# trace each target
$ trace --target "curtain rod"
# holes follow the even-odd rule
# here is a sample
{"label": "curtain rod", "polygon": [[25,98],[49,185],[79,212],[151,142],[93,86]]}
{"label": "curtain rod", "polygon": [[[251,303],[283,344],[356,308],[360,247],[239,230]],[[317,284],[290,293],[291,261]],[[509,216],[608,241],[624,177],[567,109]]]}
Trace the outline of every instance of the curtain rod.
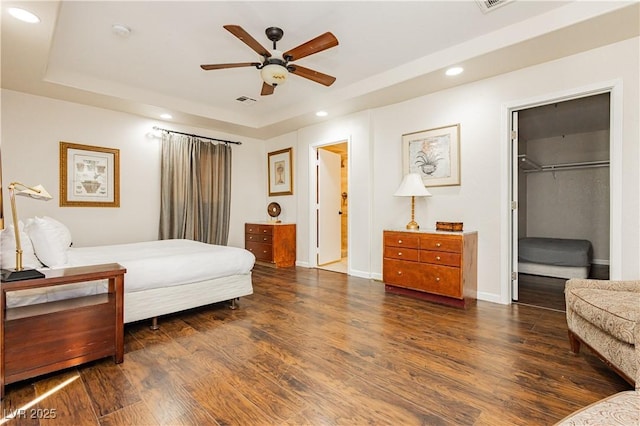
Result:
{"label": "curtain rod", "polygon": [[163,131],[165,132],[179,134],[198,138],[203,139],[215,141],[240,145],[242,144],[242,142],[225,140],[221,139],[214,138],[202,136],[194,134],[187,133],[176,131],[166,129],[155,126],[154,125],[153,130]]}

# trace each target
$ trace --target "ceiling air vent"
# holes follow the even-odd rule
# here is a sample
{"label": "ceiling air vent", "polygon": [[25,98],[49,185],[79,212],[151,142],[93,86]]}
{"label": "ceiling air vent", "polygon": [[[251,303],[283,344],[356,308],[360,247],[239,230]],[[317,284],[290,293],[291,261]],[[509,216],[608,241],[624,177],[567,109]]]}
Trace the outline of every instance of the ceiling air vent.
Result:
{"label": "ceiling air vent", "polygon": [[257,102],[257,100],[253,98],[246,96],[241,96],[237,98],[236,99],[236,100],[247,105],[252,105]]}
{"label": "ceiling air vent", "polygon": [[510,3],[515,0],[476,0],[481,9],[483,13],[487,13],[496,9],[508,3]]}

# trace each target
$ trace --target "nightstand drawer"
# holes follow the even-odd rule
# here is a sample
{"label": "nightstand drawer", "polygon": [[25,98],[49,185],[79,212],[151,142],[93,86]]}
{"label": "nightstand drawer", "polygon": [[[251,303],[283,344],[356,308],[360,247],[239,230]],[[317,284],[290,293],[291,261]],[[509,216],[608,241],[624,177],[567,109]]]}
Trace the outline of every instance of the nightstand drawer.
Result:
{"label": "nightstand drawer", "polygon": [[384,247],[384,258],[400,259],[417,262],[419,259],[419,250],[415,249],[400,247]]}
{"label": "nightstand drawer", "polygon": [[458,253],[462,253],[462,238],[454,235],[445,235],[428,234],[420,236],[420,249],[441,251]]}
{"label": "nightstand drawer", "polygon": [[439,265],[444,265],[454,267],[461,267],[461,255],[457,253],[444,252],[440,251],[421,250],[419,258],[421,263],[427,263]]}
{"label": "nightstand drawer", "polygon": [[269,225],[249,224],[245,224],[245,233],[249,234],[272,235],[273,231],[273,226]]}
{"label": "nightstand drawer", "polygon": [[271,262],[273,260],[272,251],[272,244],[266,244],[255,242],[245,242],[245,248],[249,251],[255,255],[257,260],[267,261]]}
{"label": "nightstand drawer", "polygon": [[460,269],[443,266],[417,264],[415,263],[392,259],[384,259],[383,264],[383,279],[385,283],[401,287],[459,299],[462,298],[462,291]]}
{"label": "nightstand drawer", "polygon": [[247,242],[258,242],[267,244],[271,244],[272,242],[272,235],[250,234],[246,234],[245,238]]}
{"label": "nightstand drawer", "polygon": [[394,232],[384,232],[384,246],[405,247],[418,249],[420,246],[419,235],[411,235],[406,233]]}

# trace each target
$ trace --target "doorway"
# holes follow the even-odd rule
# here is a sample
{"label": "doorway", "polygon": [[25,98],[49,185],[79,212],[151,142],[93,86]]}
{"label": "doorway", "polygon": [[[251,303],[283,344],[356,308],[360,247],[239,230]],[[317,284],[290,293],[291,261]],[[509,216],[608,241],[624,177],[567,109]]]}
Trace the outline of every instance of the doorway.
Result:
{"label": "doorway", "polygon": [[[611,148],[611,96],[608,92],[512,111],[513,134],[512,195],[515,202],[512,206],[512,302],[561,311],[565,311],[564,288],[566,280],[572,278],[609,279],[611,228],[610,216],[611,212],[610,158]],[[565,252],[556,243],[565,247],[574,246],[583,252]]]}
{"label": "doorway", "polygon": [[325,145],[317,147],[316,176],[317,180],[316,197],[317,207],[316,211],[317,237],[317,263],[318,268],[341,273],[348,273],[348,144],[345,140],[334,144]]}

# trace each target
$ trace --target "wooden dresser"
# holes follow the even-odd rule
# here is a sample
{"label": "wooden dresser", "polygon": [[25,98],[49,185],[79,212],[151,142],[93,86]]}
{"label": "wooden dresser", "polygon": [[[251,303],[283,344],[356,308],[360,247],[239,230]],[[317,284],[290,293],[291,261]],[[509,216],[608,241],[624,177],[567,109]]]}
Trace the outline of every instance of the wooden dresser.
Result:
{"label": "wooden dresser", "polygon": [[295,266],[296,256],[296,225],[288,223],[245,223],[245,248],[255,255],[257,261],[267,263],[279,267],[291,267]]}
{"label": "wooden dresser", "polygon": [[427,231],[398,231],[384,230],[383,235],[384,242],[383,261],[383,277],[386,291],[410,295],[437,302],[459,307],[466,307],[477,299],[477,232],[447,232],[431,230]]}

